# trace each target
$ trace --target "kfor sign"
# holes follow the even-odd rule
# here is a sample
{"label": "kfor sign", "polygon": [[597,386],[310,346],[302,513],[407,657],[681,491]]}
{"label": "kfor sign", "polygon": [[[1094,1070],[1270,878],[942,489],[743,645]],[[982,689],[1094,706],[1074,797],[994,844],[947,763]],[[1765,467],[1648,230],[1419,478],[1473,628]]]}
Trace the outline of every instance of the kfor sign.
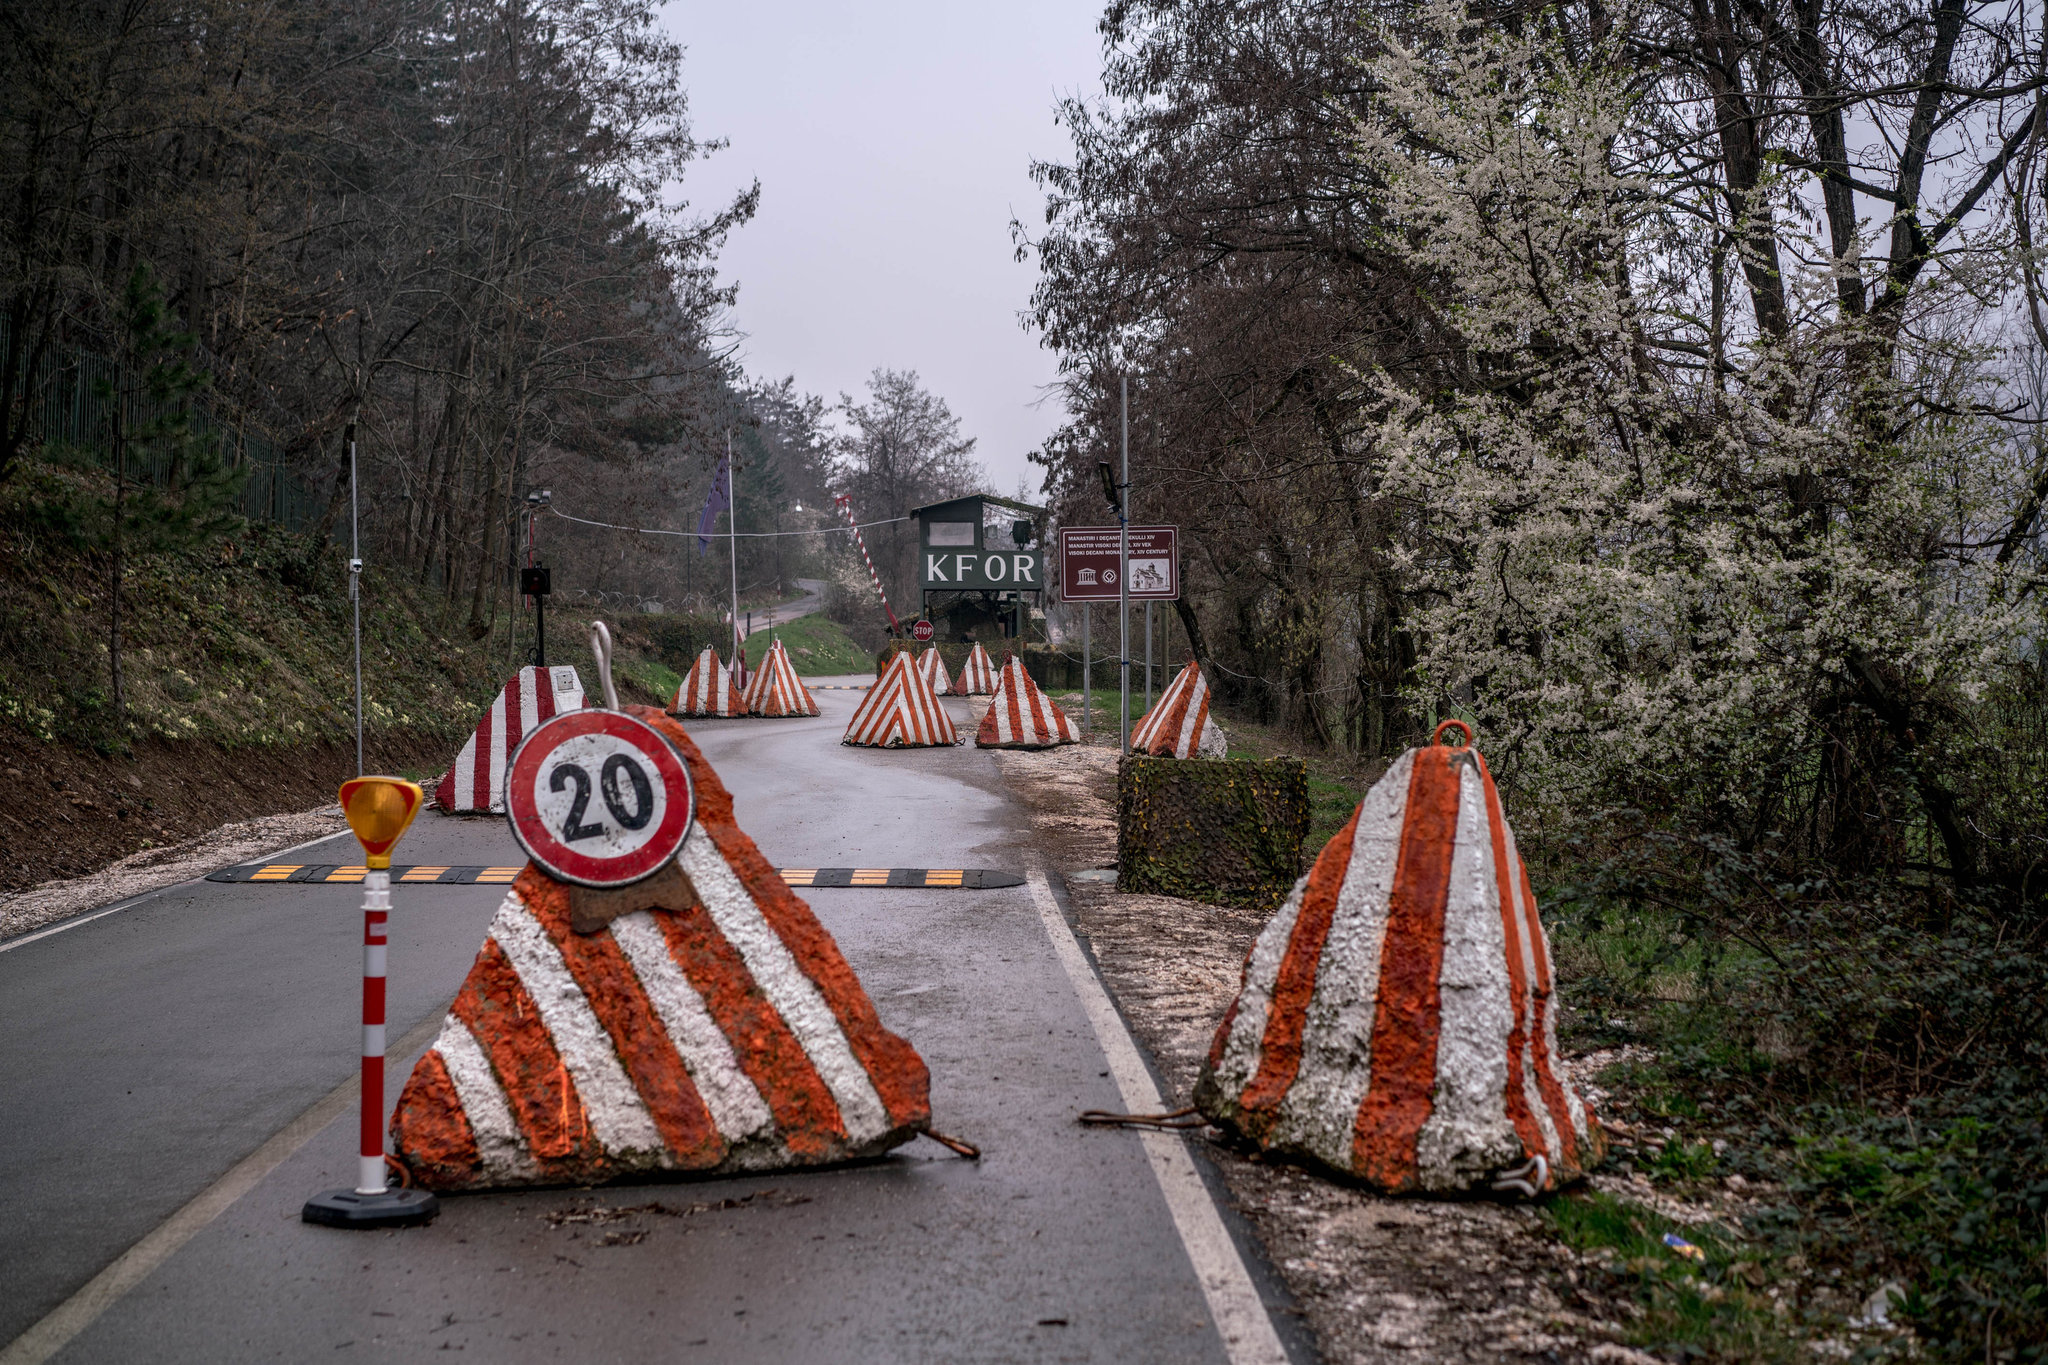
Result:
{"label": "kfor sign", "polygon": [[[1062,599],[1069,601],[1119,601],[1120,531],[1115,527],[1061,527],[1058,533]],[[1172,526],[1128,527],[1129,600],[1176,600],[1180,594],[1177,527]]]}
{"label": "kfor sign", "polygon": [[1044,588],[1044,555],[1034,550],[980,551],[964,552],[923,548],[919,588],[927,591],[960,589],[1038,592]]}

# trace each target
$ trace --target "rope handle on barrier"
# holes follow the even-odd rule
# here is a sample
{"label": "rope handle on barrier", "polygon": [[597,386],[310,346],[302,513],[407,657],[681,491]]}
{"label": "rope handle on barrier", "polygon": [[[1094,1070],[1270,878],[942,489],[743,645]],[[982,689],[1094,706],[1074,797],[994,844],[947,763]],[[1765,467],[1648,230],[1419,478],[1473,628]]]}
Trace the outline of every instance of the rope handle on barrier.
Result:
{"label": "rope handle on barrier", "polygon": [[965,1158],[978,1161],[982,1155],[977,1145],[925,1128],[923,1135]]}
{"label": "rope handle on barrier", "polygon": [[601,620],[591,623],[591,648],[597,664],[605,709],[616,711],[620,709],[612,674],[612,643],[607,626]]}
{"label": "rope handle on barrier", "polygon": [[1444,744],[1443,736],[1446,729],[1456,725],[1464,734],[1464,747],[1470,747],[1474,742],[1474,734],[1470,725],[1462,719],[1452,718],[1444,721],[1435,727],[1431,740],[1432,745]]}
{"label": "rope handle on barrier", "polygon": [[1172,1112],[1154,1115],[1120,1114],[1099,1110],[1084,1110],[1077,1118],[1085,1126],[1140,1127],[1164,1130],[1191,1130],[1206,1127],[1208,1122],[1192,1105]]}

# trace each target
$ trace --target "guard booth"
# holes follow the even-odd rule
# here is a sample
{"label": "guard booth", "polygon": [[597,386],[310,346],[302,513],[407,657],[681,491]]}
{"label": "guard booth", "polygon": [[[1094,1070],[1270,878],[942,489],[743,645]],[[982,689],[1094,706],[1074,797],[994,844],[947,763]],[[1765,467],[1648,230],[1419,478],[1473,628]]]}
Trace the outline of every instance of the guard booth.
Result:
{"label": "guard booth", "polygon": [[1047,567],[1044,539],[1048,522],[1047,509],[983,493],[914,508],[911,513],[919,528],[918,577],[921,615],[947,624],[947,639],[966,640],[979,626],[996,625],[1008,639],[1020,638],[1026,630],[1029,608],[1044,601]]}

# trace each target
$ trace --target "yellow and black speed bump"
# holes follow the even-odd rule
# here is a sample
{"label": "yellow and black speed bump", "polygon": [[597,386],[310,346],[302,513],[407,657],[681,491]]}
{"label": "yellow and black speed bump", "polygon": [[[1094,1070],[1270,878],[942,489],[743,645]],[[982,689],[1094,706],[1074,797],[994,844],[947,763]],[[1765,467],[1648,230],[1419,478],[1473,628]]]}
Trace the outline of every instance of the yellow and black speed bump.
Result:
{"label": "yellow and black speed bump", "polygon": [[816,888],[877,887],[908,888],[990,889],[1022,885],[1025,878],[1020,873],[991,869],[838,868],[782,868],[781,875],[791,887]]}
{"label": "yellow and black speed bump", "polygon": [[[783,868],[780,875],[790,887],[819,888],[879,887],[921,889],[994,889],[1021,885],[1025,879],[1020,873],[990,869]],[[295,864],[246,864],[210,873],[206,880],[227,883],[323,884],[360,883],[367,871],[363,865]],[[519,866],[394,865],[389,869],[393,884],[499,885],[512,883],[523,869]]]}

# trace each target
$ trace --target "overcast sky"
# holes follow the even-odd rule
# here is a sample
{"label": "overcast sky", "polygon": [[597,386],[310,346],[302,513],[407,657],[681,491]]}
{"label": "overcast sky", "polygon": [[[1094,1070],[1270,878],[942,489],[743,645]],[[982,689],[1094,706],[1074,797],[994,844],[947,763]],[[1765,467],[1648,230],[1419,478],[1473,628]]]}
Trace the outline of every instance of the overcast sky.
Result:
{"label": "overcast sky", "polygon": [[1098,0],[1038,0],[1029,6],[894,0],[880,4],[673,2],[664,9],[665,26],[688,46],[685,70],[696,135],[732,144],[699,166],[685,188],[692,203],[708,209],[757,177],[763,189],[759,214],[732,238],[720,271],[741,286],[736,315],[746,369],[760,378],[795,377],[798,387],[835,401],[842,390],[859,395],[876,366],[914,370],[961,418],[999,493],[1011,495],[1028,475],[1035,501],[1037,474],[1024,458],[1060,421],[1057,401],[1041,401],[1055,361],[1017,321],[1033,284],[1036,266],[1014,262],[1008,228],[1012,214],[1038,230],[1043,203],[1027,172],[1032,157],[1064,159],[1069,144],[1052,117],[1056,97],[1099,90]]}

